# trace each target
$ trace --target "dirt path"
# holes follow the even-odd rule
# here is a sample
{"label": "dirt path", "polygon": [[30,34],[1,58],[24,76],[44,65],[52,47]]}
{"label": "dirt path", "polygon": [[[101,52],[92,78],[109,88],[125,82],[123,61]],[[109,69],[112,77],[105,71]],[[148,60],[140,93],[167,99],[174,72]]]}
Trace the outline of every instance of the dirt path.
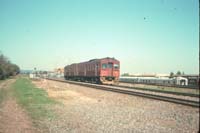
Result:
{"label": "dirt path", "polygon": [[4,92],[4,96],[3,101],[0,105],[0,133],[35,133],[35,130],[30,119],[27,115],[25,111],[18,105],[14,97],[13,96],[11,89],[9,86],[16,80],[14,79],[9,79],[1,83],[0,84],[0,93],[3,92]]}

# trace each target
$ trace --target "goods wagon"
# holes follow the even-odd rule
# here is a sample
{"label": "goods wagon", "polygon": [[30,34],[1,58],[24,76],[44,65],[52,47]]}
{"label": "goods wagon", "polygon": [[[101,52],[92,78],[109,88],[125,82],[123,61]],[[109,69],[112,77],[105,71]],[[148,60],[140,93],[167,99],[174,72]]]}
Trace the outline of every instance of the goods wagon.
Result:
{"label": "goods wagon", "polygon": [[64,76],[66,80],[72,80],[88,82],[103,84],[114,84],[118,82],[120,73],[120,62],[114,58],[112,58],[106,57],[108,58],[97,59],[93,59],[89,61],[86,62],[76,63],[69,65],[65,66],[64,71]]}

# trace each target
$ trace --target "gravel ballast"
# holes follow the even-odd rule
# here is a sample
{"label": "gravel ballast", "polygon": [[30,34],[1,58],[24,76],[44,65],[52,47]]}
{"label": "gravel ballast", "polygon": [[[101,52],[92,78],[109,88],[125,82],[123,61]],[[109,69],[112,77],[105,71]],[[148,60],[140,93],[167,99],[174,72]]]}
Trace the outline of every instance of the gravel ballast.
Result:
{"label": "gravel ballast", "polygon": [[49,127],[49,132],[55,132],[59,133],[68,132],[121,132],[160,132],[165,133],[174,132],[187,132],[189,133],[194,132],[194,133],[199,131],[199,109],[182,105],[175,104],[161,101],[148,99],[140,97],[133,96],[100,90],[95,89],[71,84],[54,81],[47,80],[43,80],[39,81],[33,81],[38,87],[43,88],[48,92],[48,96],[61,102],[63,104],[55,106],[54,110],[59,116],[54,120],[47,120],[43,123]]}

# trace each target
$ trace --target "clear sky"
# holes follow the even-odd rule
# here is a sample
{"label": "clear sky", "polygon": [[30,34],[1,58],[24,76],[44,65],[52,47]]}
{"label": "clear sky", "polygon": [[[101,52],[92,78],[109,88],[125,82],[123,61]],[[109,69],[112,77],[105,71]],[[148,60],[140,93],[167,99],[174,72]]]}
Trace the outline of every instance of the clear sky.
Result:
{"label": "clear sky", "polygon": [[23,69],[32,69],[35,67],[38,69],[49,70],[77,62],[86,61],[94,58],[113,57],[121,61],[121,73],[127,72],[132,73],[165,73],[176,72],[179,70],[189,74],[199,74],[199,5],[198,0],[0,0],[0,51],[9,58],[12,62],[18,64]]}

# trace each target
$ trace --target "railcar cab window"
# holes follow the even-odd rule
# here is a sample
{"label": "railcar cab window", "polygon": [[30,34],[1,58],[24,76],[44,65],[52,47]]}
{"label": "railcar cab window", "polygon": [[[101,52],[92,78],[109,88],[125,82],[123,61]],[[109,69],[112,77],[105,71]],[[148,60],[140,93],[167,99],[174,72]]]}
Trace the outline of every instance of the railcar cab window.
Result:
{"label": "railcar cab window", "polygon": [[114,69],[119,69],[119,65],[118,64],[114,64]]}
{"label": "railcar cab window", "polygon": [[106,69],[107,68],[107,64],[102,64],[102,69]]}
{"label": "railcar cab window", "polygon": [[113,64],[112,63],[108,63],[108,68],[112,68],[113,66]]}

